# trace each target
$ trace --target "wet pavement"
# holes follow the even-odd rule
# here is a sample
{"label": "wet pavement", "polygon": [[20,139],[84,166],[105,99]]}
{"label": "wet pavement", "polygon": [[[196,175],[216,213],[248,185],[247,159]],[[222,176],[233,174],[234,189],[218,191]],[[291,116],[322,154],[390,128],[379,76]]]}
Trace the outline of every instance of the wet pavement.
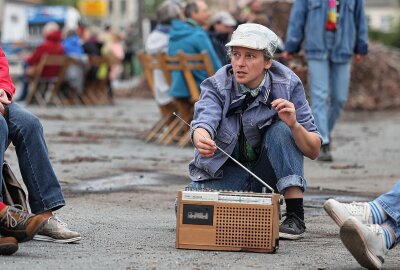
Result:
{"label": "wet pavement", "polygon": [[[218,269],[357,269],[358,264],[343,247],[338,237],[338,228],[323,211],[322,205],[325,200],[332,197],[345,202],[368,200],[389,189],[400,176],[400,144],[397,139],[400,132],[400,111],[382,112],[346,112],[338,123],[333,136],[333,151],[334,161],[328,164],[305,159],[305,172],[309,187],[305,195],[305,210],[307,230],[306,237],[299,241],[280,241],[280,248],[275,255],[238,252],[212,252],[175,249],[175,216],[173,212],[173,204],[177,191],[188,183],[187,166],[193,155],[193,149],[189,147],[162,146],[152,143],[144,143],[141,137],[158,118],[158,109],[151,99],[117,99],[114,106],[49,108],[28,107],[42,119],[51,160],[67,198],[67,206],[59,211],[60,216],[73,228],[81,232],[83,238],[80,244],[64,245],[31,241],[23,244],[14,256],[1,258],[0,269]],[[14,149],[11,145],[5,156],[18,177],[19,173]],[[386,259],[385,267],[394,269],[398,267],[397,251],[393,250]]]}

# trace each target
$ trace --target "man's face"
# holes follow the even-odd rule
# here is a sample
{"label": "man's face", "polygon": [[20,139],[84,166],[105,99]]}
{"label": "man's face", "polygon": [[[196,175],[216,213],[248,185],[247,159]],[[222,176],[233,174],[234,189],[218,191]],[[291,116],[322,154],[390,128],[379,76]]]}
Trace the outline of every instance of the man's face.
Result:
{"label": "man's face", "polygon": [[192,15],[192,19],[196,21],[197,23],[203,27],[207,27],[209,23],[210,12],[209,12],[207,4],[203,1],[202,2],[201,0],[196,2],[198,8],[198,12],[193,12]]}
{"label": "man's face", "polygon": [[262,51],[241,47],[232,47],[232,56],[231,60],[236,81],[240,84],[243,84],[252,89],[257,87],[261,82],[264,78],[266,69],[270,68],[272,61],[265,59],[264,55]]}

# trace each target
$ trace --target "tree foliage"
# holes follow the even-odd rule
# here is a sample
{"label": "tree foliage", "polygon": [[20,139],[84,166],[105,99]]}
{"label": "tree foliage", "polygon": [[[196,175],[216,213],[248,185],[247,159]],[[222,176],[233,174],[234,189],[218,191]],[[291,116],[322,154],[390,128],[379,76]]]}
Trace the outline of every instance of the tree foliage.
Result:
{"label": "tree foliage", "polygon": [[164,0],[146,0],[148,1],[144,1],[144,12],[145,16],[150,17],[154,17],[156,12],[157,8]]}
{"label": "tree foliage", "polygon": [[400,19],[399,22],[395,30],[389,33],[383,32],[377,30],[371,29],[369,31],[369,38],[376,41],[380,42],[388,46],[392,46],[395,47],[400,48]]}
{"label": "tree foliage", "polygon": [[79,0],[44,0],[43,3],[45,5],[58,5],[71,6],[76,7],[77,5],[77,1]]}

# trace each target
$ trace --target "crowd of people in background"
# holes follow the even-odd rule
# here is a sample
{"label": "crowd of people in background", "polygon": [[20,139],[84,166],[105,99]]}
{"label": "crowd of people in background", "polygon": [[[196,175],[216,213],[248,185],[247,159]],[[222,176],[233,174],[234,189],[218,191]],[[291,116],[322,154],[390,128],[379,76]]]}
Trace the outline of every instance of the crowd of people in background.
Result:
{"label": "crowd of people in background", "polygon": [[[44,55],[65,55],[75,60],[73,64],[68,67],[65,77],[64,88],[75,91],[78,96],[83,93],[86,83],[94,80],[106,78],[108,83],[108,95],[111,101],[113,94],[112,87],[115,80],[122,78],[131,78],[134,74],[134,68],[133,59],[134,55],[135,41],[137,34],[133,25],[129,25],[124,32],[113,29],[108,24],[103,27],[82,25],[76,28],[61,28],[60,25],[54,22],[49,22],[42,28],[43,41],[36,47],[32,53],[28,54],[24,57],[24,73],[22,78],[23,84],[21,91],[17,96],[17,101],[21,102],[25,100],[28,94],[29,81],[32,79],[41,60]],[[49,79],[58,75],[61,66],[47,66],[42,72],[41,77]],[[93,56],[104,57],[108,61],[108,66],[102,67],[91,67],[88,60]]]}

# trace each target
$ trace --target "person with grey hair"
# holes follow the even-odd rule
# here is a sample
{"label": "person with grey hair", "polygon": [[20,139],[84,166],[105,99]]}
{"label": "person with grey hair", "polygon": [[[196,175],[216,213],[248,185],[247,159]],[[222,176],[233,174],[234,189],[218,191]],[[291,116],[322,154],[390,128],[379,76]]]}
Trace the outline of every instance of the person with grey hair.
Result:
{"label": "person with grey hair", "polygon": [[[162,52],[167,52],[168,48],[169,38],[169,33],[171,29],[171,23],[173,19],[183,19],[183,15],[182,10],[180,5],[175,1],[168,0],[163,2],[157,9],[156,11],[158,23],[155,28],[150,34],[147,39],[145,43],[145,51],[150,54],[156,54]],[[153,71],[154,83],[154,93],[157,104],[164,106],[173,106],[169,105],[172,101],[172,97],[169,96],[169,90],[170,88],[164,77],[162,70],[157,69]]]}
{"label": "person with grey hair", "polygon": [[196,149],[194,160],[189,163],[189,173],[192,181],[189,187],[228,190],[261,192],[263,187],[252,175],[230,159],[223,152],[218,150],[217,146],[245,166],[252,172],[284,196],[286,204],[286,217],[280,226],[280,237],[284,239],[298,239],[303,237],[306,228],[304,220],[303,193],[307,185],[304,175],[304,156],[313,159],[317,158],[322,140],[314,122],[310,107],[306,99],[304,88],[299,78],[288,68],[272,59],[276,50],[278,39],[275,33],[266,27],[258,24],[248,23],[239,25],[232,35],[230,42],[226,44],[232,62],[218,70],[215,75],[202,82],[200,100],[195,105],[194,119],[191,123],[192,128],[191,139]]}
{"label": "person with grey hair", "polygon": [[[221,63],[215,50],[208,34],[203,28],[208,24],[209,15],[210,15],[207,4],[204,0],[196,0],[185,5],[185,14],[189,16],[185,21],[173,19],[170,35],[170,39],[168,47],[168,54],[173,56],[178,54],[179,51],[183,51],[186,54],[197,54],[207,52],[213,65],[213,69],[217,70],[221,67]],[[177,70],[172,72],[172,82],[170,92],[170,96],[185,102],[190,98],[190,93],[182,72]],[[192,72],[197,86],[199,87],[201,82],[208,77],[206,70],[195,70]]]}
{"label": "person with grey hair", "polygon": [[225,44],[229,42],[231,36],[237,25],[237,22],[229,12],[225,11],[219,11],[214,14],[211,19],[211,24],[209,28],[209,33],[212,43],[217,54],[223,66],[229,62],[229,58],[227,57],[227,53],[226,49]]}

